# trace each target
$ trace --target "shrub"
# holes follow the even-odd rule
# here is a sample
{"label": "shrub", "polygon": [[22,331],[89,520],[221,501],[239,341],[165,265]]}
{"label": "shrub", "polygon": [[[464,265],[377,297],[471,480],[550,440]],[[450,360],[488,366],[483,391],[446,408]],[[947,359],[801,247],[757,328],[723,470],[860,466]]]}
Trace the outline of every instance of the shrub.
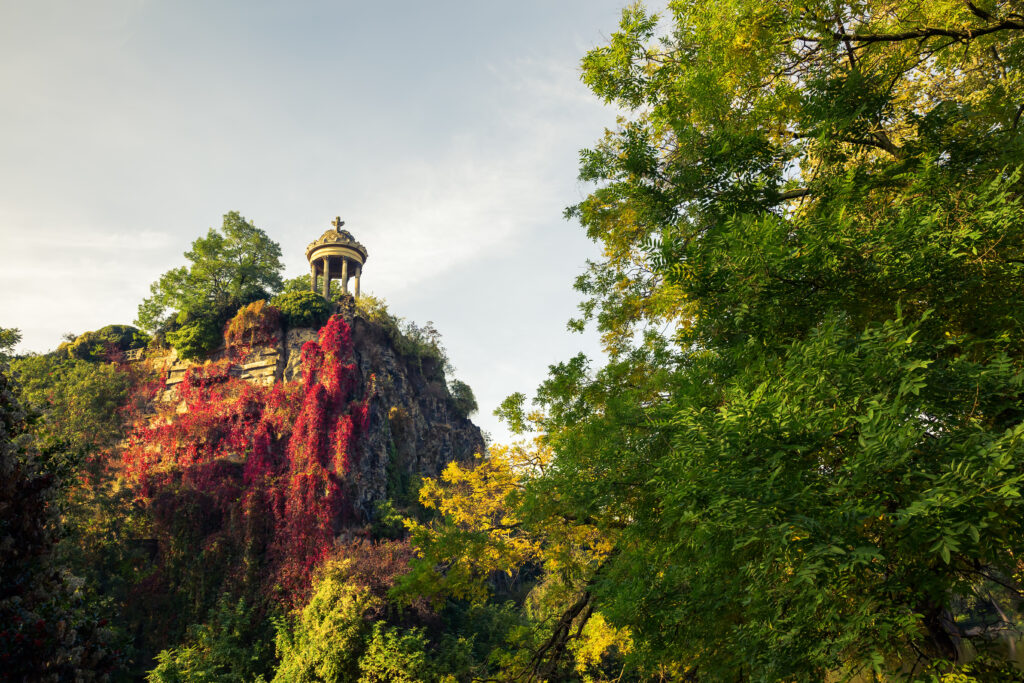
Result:
{"label": "shrub", "polygon": [[245,352],[255,347],[272,344],[279,340],[281,329],[281,315],[276,307],[269,305],[263,299],[241,307],[236,314],[226,325],[224,335],[224,341],[226,346],[234,351]]}
{"label": "shrub", "polygon": [[137,328],[129,325],[108,325],[98,330],[86,332],[69,342],[62,343],[58,348],[58,355],[65,355],[70,358],[91,361],[111,360],[127,350],[145,347],[149,341],[147,335]]}
{"label": "shrub", "polygon": [[430,374],[432,379],[443,379],[444,372],[452,372],[452,367],[442,342],[440,334],[431,321],[422,326],[390,314],[384,300],[365,293],[357,302],[357,311],[367,320],[381,327],[388,335],[398,353],[408,358],[418,359],[422,369],[426,367],[423,363],[424,359],[433,361],[434,372]]}
{"label": "shrub", "polygon": [[359,661],[367,628],[364,617],[377,601],[368,590],[355,584],[349,576],[349,563],[336,561],[328,563],[322,568],[311,599],[291,623],[281,623],[276,642],[280,664],[273,683],[311,683],[315,681],[355,680],[359,672]]}
{"label": "shrub", "polygon": [[176,683],[188,681],[218,681],[224,683],[243,683],[264,680],[265,666],[272,658],[272,646],[261,631],[263,627],[254,617],[258,614],[242,598],[236,602],[223,595],[206,623],[190,626],[187,643],[160,652],[156,657],[158,664],[147,676],[148,683]]}
{"label": "shrub", "polygon": [[319,329],[326,321],[330,314],[331,306],[321,295],[305,289],[287,291],[271,299],[271,305],[278,309],[284,317],[286,323],[289,328],[308,327]]}
{"label": "shrub", "polygon": [[425,650],[427,641],[422,629],[410,629],[389,628],[377,621],[374,625],[364,654],[359,661],[360,676],[359,683],[414,683],[433,679]]}
{"label": "shrub", "polygon": [[166,339],[177,351],[179,356],[184,359],[198,359],[207,355],[218,347],[222,340],[220,326],[215,318],[197,317],[182,323],[178,328],[166,333]]}
{"label": "shrub", "polygon": [[456,408],[463,417],[468,417],[478,411],[478,405],[473,392],[469,385],[459,380],[452,380],[449,385],[449,390]]}

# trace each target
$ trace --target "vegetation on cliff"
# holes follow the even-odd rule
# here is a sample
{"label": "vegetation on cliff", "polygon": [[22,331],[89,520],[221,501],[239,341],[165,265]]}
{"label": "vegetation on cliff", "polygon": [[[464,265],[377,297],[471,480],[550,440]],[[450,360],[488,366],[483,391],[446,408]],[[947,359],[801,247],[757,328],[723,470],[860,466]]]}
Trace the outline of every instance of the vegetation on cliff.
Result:
{"label": "vegetation on cliff", "polygon": [[[345,583],[373,593],[375,609],[353,615],[368,659],[357,671],[388,670],[391,652],[405,652],[435,615],[390,603],[386,592],[412,556],[407,542],[399,540],[380,545],[360,542],[375,524],[351,497],[368,473],[352,471],[368,451],[388,439],[393,457],[419,444],[427,425],[410,423],[417,397],[402,397],[364,372],[389,357],[381,369],[387,382],[395,382],[398,362],[419,373],[434,360],[430,377],[401,376],[402,384],[444,387],[443,350],[435,331],[430,343],[404,336],[403,329],[418,329],[388,314],[381,300],[372,301],[375,319],[387,315],[387,328],[360,316],[360,349],[365,367],[358,367],[350,325],[339,315],[331,316],[302,348],[297,382],[264,385],[240,379],[238,369],[269,347],[280,346],[292,325],[277,308],[261,300],[241,306],[223,328],[221,359],[191,366],[167,402],[163,378],[149,369],[148,361],[127,362],[120,337],[136,347],[137,330],[115,326],[80,335],[50,354],[19,357],[12,362],[19,383],[5,393],[27,406],[3,440],[30,470],[14,469],[3,510],[13,511],[19,491],[41,483],[36,502],[25,498],[24,520],[34,520],[42,536],[30,538],[13,527],[4,530],[7,543],[22,545],[32,562],[9,561],[14,616],[30,625],[57,614],[61,632],[90,634],[88,642],[59,641],[41,625],[27,635],[20,628],[3,632],[0,652],[23,680],[82,675],[128,679],[148,672],[151,680],[252,680],[272,677],[292,666],[284,644],[301,625],[296,619],[330,565],[356,567]],[[396,496],[407,500],[412,480],[406,471],[391,490],[390,479],[403,471],[397,461],[387,463],[388,472],[370,472]],[[318,295],[292,298],[292,323],[305,322],[328,305]],[[380,424],[380,406],[370,410],[370,401],[382,396],[393,402],[394,425]],[[33,658],[17,659],[22,642],[42,642]],[[443,394],[437,397],[456,409],[456,397]],[[59,646],[78,647],[72,657]],[[59,604],[33,605],[44,598]]]}
{"label": "vegetation on cliff", "polygon": [[215,349],[220,342],[223,324],[243,305],[269,297],[282,289],[280,246],[236,211],[225,214],[220,230],[210,228],[206,236],[195,239],[185,256],[190,264],[167,271],[151,287],[151,295],[139,307],[137,325],[153,333],[162,334],[183,358],[198,358]]}

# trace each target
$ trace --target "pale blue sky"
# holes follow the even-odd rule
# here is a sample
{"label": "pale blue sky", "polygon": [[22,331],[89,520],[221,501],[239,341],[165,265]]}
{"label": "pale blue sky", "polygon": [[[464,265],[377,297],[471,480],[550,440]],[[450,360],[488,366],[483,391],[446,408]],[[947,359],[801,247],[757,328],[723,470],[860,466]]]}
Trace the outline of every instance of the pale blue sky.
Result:
{"label": "pale blue sky", "polygon": [[578,149],[591,145],[616,118],[579,81],[579,59],[615,30],[623,0],[564,0],[499,2],[205,2],[0,0],[0,326],[21,328],[25,337],[19,351],[49,351],[63,334],[131,321],[152,280],[181,262],[189,242],[236,209],[281,243],[289,276],[307,272],[303,249],[339,214],[369,251],[362,287],[387,300],[393,312],[421,323],[432,320],[443,336],[459,376],[472,385],[481,404],[477,422],[500,440],[507,436],[489,413],[511,391],[532,392],[550,364],[598,347],[594,335],[571,335],[564,330],[578,300],[570,285],[596,251],[579,226],[562,219],[561,211],[588,191],[575,180]]}

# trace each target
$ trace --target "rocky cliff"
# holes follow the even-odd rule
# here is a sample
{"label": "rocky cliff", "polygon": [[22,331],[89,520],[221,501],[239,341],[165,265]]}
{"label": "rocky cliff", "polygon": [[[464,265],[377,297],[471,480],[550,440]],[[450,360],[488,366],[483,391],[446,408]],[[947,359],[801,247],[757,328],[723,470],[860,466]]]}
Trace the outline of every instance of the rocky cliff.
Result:
{"label": "rocky cliff", "polygon": [[[408,500],[419,477],[437,477],[448,462],[465,460],[484,450],[485,444],[480,430],[465,416],[460,414],[448,390],[443,368],[435,356],[400,351],[395,342],[395,330],[361,316],[350,297],[336,308],[350,326],[356,364],[364,394],[357,398],[365,400],[369,391],[369,426],[360,446],[361,454],[356,466],[348,474],[353,506],[364,520],[371,520],[376,503],[387,498]],[[301,352],[304,343],[317,339],[317,331],[311,328],[282,329],[273,343],[256,346],[230,366],[231,375],[261,385],[300,380]],[[165,387],[158,397],[162,401],[176,401],[178,388],[188,370],[198,364],[182,361],[172,350],[163,355],[151,356],[149,360],[163,374]],[[223,360],[229,356],[227,349],[221,349],[208,358],[207,363]],[[181,403],[178,412],[187,410]]]}

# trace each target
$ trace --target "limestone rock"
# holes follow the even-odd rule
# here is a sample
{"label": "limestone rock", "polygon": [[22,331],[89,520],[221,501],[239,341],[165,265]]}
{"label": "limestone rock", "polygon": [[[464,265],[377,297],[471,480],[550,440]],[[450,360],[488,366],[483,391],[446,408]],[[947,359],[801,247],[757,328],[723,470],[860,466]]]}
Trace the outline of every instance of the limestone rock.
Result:
{"label": "limestone rock", "polygon": [[[357,315],[352,297],[344,297],[336,309],[350,324],[356,364],[360,372],[363,391],[371,390],[368,433],[359,442],[349,477],[351,503],[364,520],[371,520],[376,502],[389,498],[413,498],[419,477],[437,477],[449,462],[467,460],[486,448],[479,428],[458,412],[448,392],[443,371],[432,357],[404,357],[393,344],[386,329]],[[251,350],[244,360],[232,368],[232,375],[260,385],[301,380],[301,349],[305,343],[318,338],[318,331],[308,328],[285,330],[277,343]],[[172,350],[163,356],[151,355],[148,361],[165,376],[165,390],[159,400],[177,401],[176,389],[193,363],[181,360]],[[207,362],[225,358],[226,351],[222,348],[210,356]],[[183,403],[177,407],[179,412],[186,410]]]}

